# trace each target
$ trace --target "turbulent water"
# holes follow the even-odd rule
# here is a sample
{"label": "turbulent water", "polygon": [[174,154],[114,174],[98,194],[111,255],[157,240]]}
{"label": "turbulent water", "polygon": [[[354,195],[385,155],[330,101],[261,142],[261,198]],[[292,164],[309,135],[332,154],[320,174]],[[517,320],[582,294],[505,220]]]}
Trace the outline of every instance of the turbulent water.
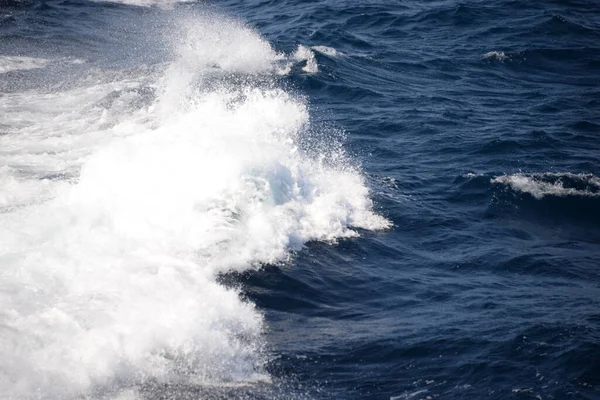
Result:
{"label": "turbulent water", "polygon": [[388,2],[300,1],[50,0],[6,0],[0,3],[0,397],[8,399],[552,399],[594,399],[600,396],[600,7],[595,1],[442,1]]}

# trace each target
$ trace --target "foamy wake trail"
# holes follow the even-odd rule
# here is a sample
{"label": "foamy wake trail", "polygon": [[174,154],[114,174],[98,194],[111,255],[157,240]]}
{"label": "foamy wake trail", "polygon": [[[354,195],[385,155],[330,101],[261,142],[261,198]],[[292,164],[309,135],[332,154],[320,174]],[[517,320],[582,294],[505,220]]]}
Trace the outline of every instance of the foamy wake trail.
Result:
{"label": "foamy wake trail", "polygon": [[517,173],[519,174],[506,175],[500,176],[492,179],[491,182],[506,185],[516,191],[530,194],[537,199],[541,199],[547,196],[555,196],[562,197],[571,196],[594,197],[600,197],[600,178],[592,174],[554,173],[537,173],[531,174]]}
{"label": "foamy wake trail", "polygon": [[[12,127],[2,138],[0,181],[10,183],[2,186],[0,225],[0,391],[6,398],[33,399],[105,398],[125,393],[146,382],[183,382],[194,385],[217,385],[270,380],[263,367],[269,358],[262,339],[263,317],[253,304],[240,299],[238,291],[216,283],[218,274],[283,261],[310,240],[331,240],[358,235],[352,228],[385,229],[389,221],[373,213],[369,191],[359,170],[351,166],[337,144],[313,143],[306,139],[311,122],[305,101],[277,87],[269,77],[277,72],[279,55],[257,34],[238,23],[212,17],[196,19],[191,27],[179,35],[178,55],[161,77],[138,76],[56,94],[27,93],[1,99],[14,112],[3,123]],[[129,97],[139,94],[150,79],[157,95],[144,106],[130,106]],[[26,119],[34,107],[46,110],[36,119]],[[106,95],[120,107],[103,106]],[[65,171],[73,175],[69,182],[60,177]]]}

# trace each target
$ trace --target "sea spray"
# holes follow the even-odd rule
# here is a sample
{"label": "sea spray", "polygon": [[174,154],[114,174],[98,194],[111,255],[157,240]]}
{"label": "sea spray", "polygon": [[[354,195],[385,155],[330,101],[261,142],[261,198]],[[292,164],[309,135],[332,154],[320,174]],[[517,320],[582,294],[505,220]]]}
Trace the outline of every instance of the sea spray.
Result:
{"label": "sea spray", "polygon": [[[34,104],[43,106],[47,115],[32,124],[15,128],[10,137],[3,137],[3,178],[17,194],[3,197],[4,213],[0,215],[0,259],[2,263],[0,327],[0,389],[11,398],[71,398],[98,393],[131,393],[132,387],[149,382],[181,382],[193,385],[249,384],[271,380],[264,367],[269,358],[263,338],[264,318],[251,302],[241,300],[238,291],[218,284],[218,274],[279,262],[311,240],[331,240],[358,235],[353,228],[384,229],[389,222],[373,213],[368,189],[359,170],[348,163],[340,145],[320,146],[331,150],[327,158],[298,144],[311,126],[307,102],[276,84],[282,59],[265,40],[239,22],[202,15],[181,24],[181,40],[174,45],[176,57],[166,67],[129,74],[126,79],[107,80],[67,92],[12,97],[12,107],[21,111]],[[147,87],[156,95],[143,97],[136,107],[114,107],[115,98],[124,100],[148,92]],[[35,142],[23,130],[37,134]]]}

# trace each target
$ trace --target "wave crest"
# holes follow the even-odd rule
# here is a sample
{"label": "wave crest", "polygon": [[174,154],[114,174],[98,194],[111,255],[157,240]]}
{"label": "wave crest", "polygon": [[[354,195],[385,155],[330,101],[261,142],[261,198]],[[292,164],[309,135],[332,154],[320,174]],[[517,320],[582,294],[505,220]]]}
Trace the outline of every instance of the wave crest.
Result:
{"label": "wave crest", "polygon": [[537,199],[541,199],[547,196],[557,196],[562,197],[571,196],[600,197],[600,178],[592,174],[554,173],[537,173],[527,174],[521,173],[496,177],[491,179],[491,183],[502,184],[507,186],[516,191],[530,194]]}

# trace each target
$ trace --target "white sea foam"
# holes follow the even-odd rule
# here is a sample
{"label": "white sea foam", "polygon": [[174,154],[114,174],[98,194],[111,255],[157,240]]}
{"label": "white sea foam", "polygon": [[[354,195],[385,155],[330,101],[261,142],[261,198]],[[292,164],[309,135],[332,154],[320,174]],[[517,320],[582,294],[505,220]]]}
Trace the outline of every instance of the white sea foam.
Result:
{"label": "white sea foam", "polygon": [[314,50],[331,57],[340,57],[345,55],[341,52],[331,47],[321,45],[318,45],[310,47]]}
{"label": "white sea foam", "polygon": [[216,67],[227,72],[240,72],[252,74],[276,72],[277,62],[282,60],[284,56],[274,51],[269,43],[254,31],[238,21],[211,14],[199,15],[183,24],[181,35],[176,44],[179,57],[177,65],[183,64],[188,67],[203,68]]}
{"label": "white sea foam", "polygon": [[505,52],[499,51],[491,51],[484,54],[483,57],[485,59],[501,61],[505,61],[510,58],[509,57]]}
{"label": "white sea foam", "polygon": [[[491,183],[504,184],[516,191],[530,194],[537,199],[541,199],[546,196],[557,196],[561,197],[570,196],[600,197],[600,179],[592,174],[552,173],[543,173],[531,174],[517,173],[519,174],[505,175],[491,179]],[[575,188],[573,184],[578,184]]]}
{"label": "white sea foam", "polygon": [[22,70],[27,70],[44,68],[49,62],[49,60],[39,58],[16,56],[0,56],[0,75],[11,71]]}
{"label": "white sea foam", "polygon": [[0,56],[0,74],[4,74],[11,71],[42,69],[48,66],[63,62],[75,65],[80,65],[85,63],[86,61],[82,59],[62,58],[50,60],[49,59],[18,56]]}
{"label": "white sea foam", "polygon": [[298,45],[297,49],[292,56],[295,60],[301,62],[306,62],[302,70],[310,74],[314,74],[319,71],[317,62],[315,56],[314,52],[308,47],[303,45]]}
{"label": "white sea foam", "polygon": [[322,45],[309,47],[302,45],[298,45],[291,57],[292,60],[300,63],[304,63],[302,70],[309,74],[315,74],[319,72],[319,68],[314,51],[321,53],[334,58],[343,56],[344,54],[331,47],[323,46]]}
{"label": "white sea foam", "polygon": [[[90,72],[84,85],[67,91],[49,93],[30,90],[3,94],[0,98],[0,155],[2,164],[11,168],[11,173],[18,171],[20,176],[40,179],[50,176],[74,174],[87,155],[94,151],[94,147],[110,141],[114,135],[126,134],[125,128],[118,132],[107,128],[120,122],[144,118],[144,111],[138,115],[131,113],[124,113],[129,107],[135,92],[145,81],[141,78],[108,79]],[[102,104],[103,99],[114,97],[110,106]]]}
{"label": "white sea foam", "polygon": [[[137,75],[87,77],[80,87],[57,93],[17,93],[0,97],[4,134],[0,136],[0,290],[0,390],[7,399],[63,399],[93,397],[137,398],[134,387],[146,381],[179,382],[200,385],[229,385],[270,380],[263,367],[268,358],[262,348],[263,317],[253,304],[240,299],[237,291],[218,284],[217,274],[282,261],[310,240],[331,240],[358,235],[353,228],[384,229],[390,223],[373,212],[369,191],[359,170],[349,164],[339,146],[298,146],[311,123],[306,102],[273,85],[254,84],[252,79],[209,84],[212,69],[249,76],[277,74],[281,58],[258,34],[234,21],[198,18],[194,27],[184,28],[176,45],[178,57],[165,71],[137,69]],[[151,86],[157,97],[137,106],[140,90]]]}

